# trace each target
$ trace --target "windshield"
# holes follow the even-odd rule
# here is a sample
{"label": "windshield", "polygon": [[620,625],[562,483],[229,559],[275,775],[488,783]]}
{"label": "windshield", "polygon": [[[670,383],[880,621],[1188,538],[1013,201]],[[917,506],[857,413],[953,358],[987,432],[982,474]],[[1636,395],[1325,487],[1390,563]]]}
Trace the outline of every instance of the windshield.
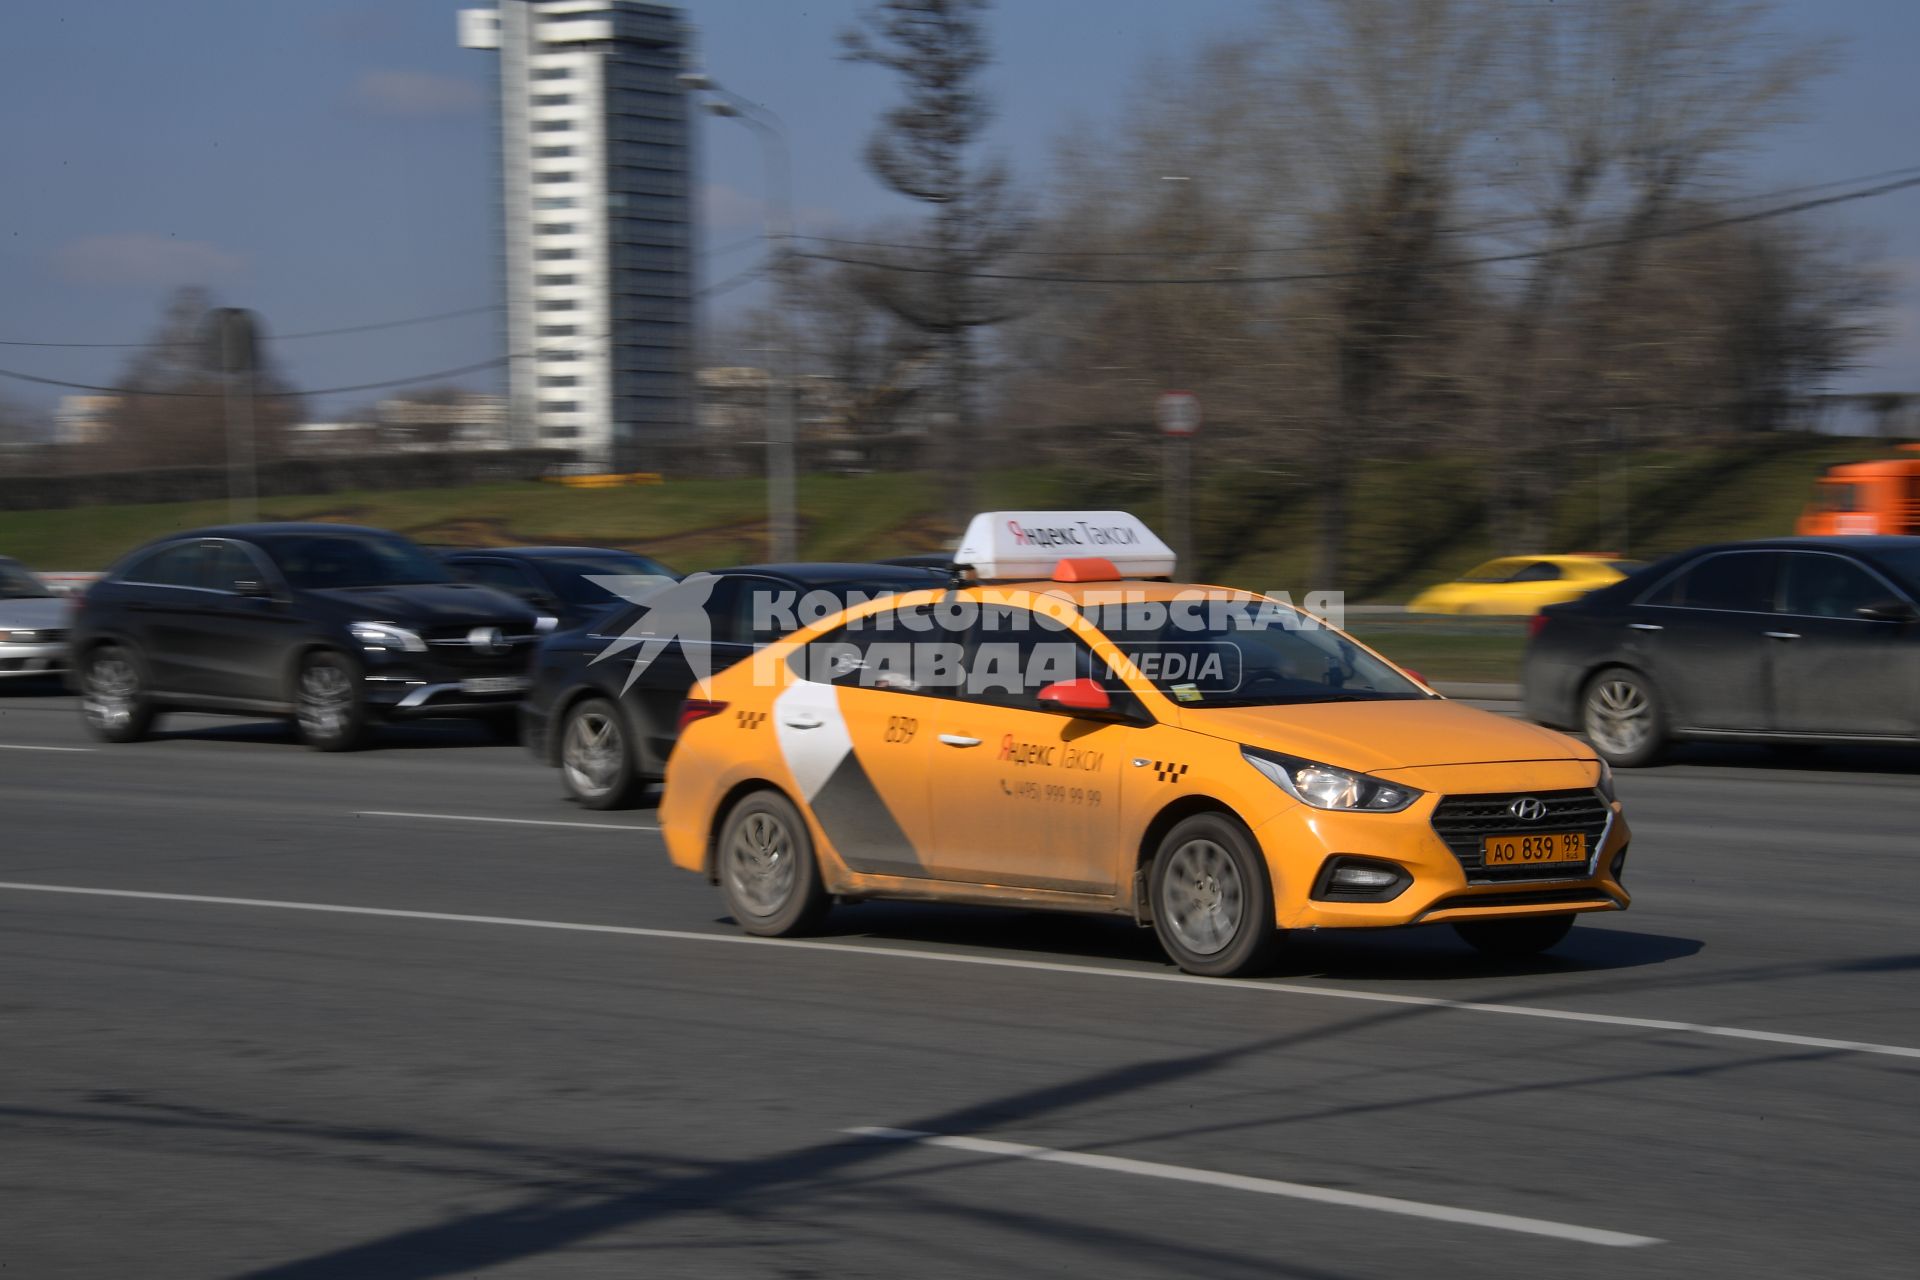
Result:
{"label": "windshield", "polygon": [[373,535],[316,533],[276,535],[260,539],[260,546],[268,553],[292,587],[299,589],[332,589],[445,583],[453,581],[442,564],[406,539]]}
{"label": "windshield", "polygon": [[1408,679],[1343,635],[1296,611],[1265,602],[1213,600],[1203,609],[1172,609],[1157,626],[1101,626],[1107,635],[1155,687],[1179,703],[1207,707],[1277,705],[1317,702],[1420,698],[1428,696]]}
{"label": "windshield", "polygon": [[[543,559],[539,562],[554,591],[569,605],[598,606],[631,596],[618,594],[592,578],[600,577],[655,578],[661,585],[678,580],[679,576],[657,562],[637,554],[609,553],[589,556]],[[636,583],[631,586],[643,588],[650,584]]]}
{"label": "windshield", "polygon": [[1480,565],[1462,575],[1457,581],[1465,583],[1503,583],[1509,581],[1525,561],[1510,559],[1498,559]]}
{"label": "windshield", "polygon": [[45,598],[53,594],[40,580],[15,562],[0,561],[0,599]]}

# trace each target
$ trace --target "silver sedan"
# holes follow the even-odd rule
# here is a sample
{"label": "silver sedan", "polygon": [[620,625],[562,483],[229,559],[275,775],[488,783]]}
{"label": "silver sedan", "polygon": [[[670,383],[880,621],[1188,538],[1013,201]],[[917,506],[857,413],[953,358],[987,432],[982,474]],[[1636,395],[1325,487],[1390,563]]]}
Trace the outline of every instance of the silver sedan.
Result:
{"label": "silver sedan", "polygon": [[15,561],[0,556],[0,680],[65,672],[70,664],[69,630],[72,601],[57,596],[43,581]]}

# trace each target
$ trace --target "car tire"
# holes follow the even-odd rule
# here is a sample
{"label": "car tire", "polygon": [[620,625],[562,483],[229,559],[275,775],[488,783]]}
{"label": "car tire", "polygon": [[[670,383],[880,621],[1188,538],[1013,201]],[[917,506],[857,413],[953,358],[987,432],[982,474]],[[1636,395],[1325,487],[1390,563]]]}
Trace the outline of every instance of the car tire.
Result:
{"label": "car tire", "polygon": [[295,725],[302,740],[313,749],[329,752],[350,751],[362,746],[368,731],[368,710],[360,689],[360,671],[356,664],[340,653],[322,651],[309,655],[301,664],[295,683]]}
{"label": "car tire", "polygon": [[560,725],[559,760],[563,783],[569,796],[581,806],[596,810],[631,808],[644,784],[635,774],[630,734],[616,705],[608,699],[592,696],[570,707]]}
{"label": "car tire", "polygon": [[813,931],[824,919],[831,903],[820,877],[809,832],[798,810],[782,794],[759,790],[739,802],[726,816],[715,855],[715,868],[728,909],[741,929],[750,934],[766,937],[789,936]]}
{"label": "car tire", "polygon": [[141,740],[151,732],[157,714],[149,697],[141,663],[131,650],[110,643],[93,649],[87,656],[79,674],[82,720],[90,734],[98,740],[113,743],[128,743]]}
{"label": "car tire", "polygon": [[1597,753],[1611,765],[1620,768],[1638,768],[1654,764],[1666,750],[1666,718],[1661,699],[1651,682],[1638,672],[1616,666],[1601,671],[1587,682],[1581,693],[1580,729]]}
{"label": "car tire", "polygon": [[1205,976],[1234,977],[1255,974],[1268,964],[1281,936],[1274,923],[1273,895],[1265,863],[1246,827],[1224,814],[1206,813],[1182,820],[1163,838],[1151,865],[1149,891],[1154,930],[1166,954],[1185,972]]}
{"label": "car tire", "polygon": [[1456,922],[1453,927],[1463,941],[1490,958],[1509,960],[1522,959],[1540,954],[1557,945],[1566,938],[1574,923],[1573,914],[1552,915]]}

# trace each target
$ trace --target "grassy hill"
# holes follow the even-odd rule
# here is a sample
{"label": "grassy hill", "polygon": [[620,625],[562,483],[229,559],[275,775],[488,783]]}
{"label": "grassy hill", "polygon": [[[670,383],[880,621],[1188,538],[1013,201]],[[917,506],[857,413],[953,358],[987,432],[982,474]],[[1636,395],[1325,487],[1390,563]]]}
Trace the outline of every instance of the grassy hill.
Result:
{"label": "grassy hill", "polygon": [[[261,518],[346,521],[394,528],[425,542],[464,545],[571,543],[632,547],[687,568],[747,562],[764,557],[764,486],[759,480],[686,480],[656,486],[589,491],[531,482],[439,490],[368,491],[262,500]],[[1706,541],[1789,531],[1817,476],[1832,463],[1885,454],[1881,442],[1811,437],[1771,437],[1752,444],[1644,451],[1571,461],[1560,488],[1557,525],[1546,551],[1604,547],[1644,558]],[[1493,554],[1479,503],[1480,468],[1493,460],[1457,458],[1365,463],[1356,478],[1348,590],[1355,600],[1396,602]],[[1255,474],[1208,464],[1203,451],[1195,503],[1196,577],[1258,589],[1306,590],[1310,583],[1315,506],[1311,476]],[[958,532],[942,525],[937,478],[911,474],[855,477],[812,476],[800,481],[804,557],[815,559],[866,558],[940,549]],[[97,569],[152,536],[225,520],[224,501],[0,512],[0,552],[45,569]],[[1125,506],[1153,524],[1160,518],[1157,485],[1086,494],[1063,469],[988,472],[978,483],[985,508]]]}

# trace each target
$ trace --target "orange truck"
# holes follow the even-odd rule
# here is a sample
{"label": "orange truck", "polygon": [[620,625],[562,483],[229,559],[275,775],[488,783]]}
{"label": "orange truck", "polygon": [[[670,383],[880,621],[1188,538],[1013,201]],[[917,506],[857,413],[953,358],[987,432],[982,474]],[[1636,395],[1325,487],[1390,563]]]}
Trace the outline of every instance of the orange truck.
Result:
{"label": "orange truck", "polygon": [[1856,535],[1889,534],[1920,535],[1920,442],[1898,446],[1906,457],[1839,465],[1829,468],[1817,484],[1814,497],[1797,522],[1796,532],[1805,535]]}

